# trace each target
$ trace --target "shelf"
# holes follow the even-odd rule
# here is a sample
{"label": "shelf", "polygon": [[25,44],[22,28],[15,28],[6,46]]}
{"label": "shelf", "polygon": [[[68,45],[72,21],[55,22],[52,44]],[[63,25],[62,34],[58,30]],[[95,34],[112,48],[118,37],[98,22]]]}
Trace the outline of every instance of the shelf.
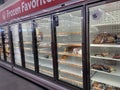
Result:
{"label": "shelf", "polygon": [[74,54],[66,52],[58,52],[59,55],[63,55],[70,56],[78,57],[82,57],[82,55]]}
{"label": "shelf", "polygon": [[33,70],[35,70],[34,66],[26,64],[26,68]]}
{"label": "shelf", "polygon": [[79,43],[58,43],[58,46],[74,46],[81,47],[83,45]]}
{"label": "shelf", "polygon": [[40,69],[40,73],[47,74],[45,75],[53,76],[53,73],[47,70]]}
{"label": "shelf", "polygon": [[94,56],[90,56],[90,58],[100,59],[109,60],[116,61],[120,61],[120,59],[115,59],[110,57],[106,57]]}
{"label": "shelf", "polygon": [[115,23],[113,24],[103,24],[91,25],[91,27],[106,27],[115,26],[119,26],[120,24],[120,23]]}
{"label": "shelf", "polygon": [[33,50],[30,48],[23,48],[26,50]]}
{"label": "shelf", "polygon": [[33,59],[33,55],[27,55],[29,54],[26,55],[25,53],[25,58],[27,56],[28,57],[32,57]]}
{"label": "shelf", "polygon": [[32,44],[32,42],[30,42],[24,41],[23,44]]}
{"label": "shelf", "polygon": [[[44,65],[40,63],[39,62],[39,67],[47,68],[52,69],[54,68],[52,66]],[[40,64],[41,64],[41,65],[40,66]]]}
{"label": "shelf", "polygon": [[58,32],[57,35],[64,35],[75,34],[81,34],[81,32]]}
{"label": "shelf", "polygon": [[[43,35],[43,38],[48,37],[46,38],[51,38],[51,37],[50,33],[49,35]],[[39,38],[40,37],[37,33],[37,38]]]}
{"label": "shelf", "polygon": [[51,55],[51,52],[47,51],[39,51],[39,53]]}
{"label": "shelf", "polygon": [[120,78],[116,76],[104,74],[102,73],[96,73],[91,79],[94,81],[100,82],[106,84],[113,86],[118,87],[120,88]]}
{"label": "shelf", "polygon": [[84,78],[77,73],[78,74],[74,73],[73,73],[63,70],[58,70],[62,73],[69,74],[70,75],[77,78]]}
{"label": "shelf", "polygon": [[46,46],[41,45],[37,47],[41,48],[51,48],[51,46],[47,46]]}
{"label": "shelf", "polygon": [[91,47],[113,47],[120,48],[120,44],[90,44]]}
{"label": "shelf", "polygon": [[79,86],[83,85],[83,82],[72,80],[74,79],[71,79],[60,76],[59,79],[63,80],[68,82]]}
{"label": "shelf", "polygon": [[25,60],[25,63],[28,64],[29,63],[30,64],[34,64],[34,60],[33,62],[29,60]]}
{"label": "shelf", "polygon": [[[80,32],[59,32],[58,31],[57,36],[62,36],[71,35],[75,35],[73,34],[78,35],[82,33]],[[50,35],[43,35],[43,38],[46,37],[50,38],[52,36]],[[38,34],[37,37],[39,38]]]}
{"label": "shelf", "polygon": [[82,68],[83,68],[82,65],[79,65],[71,63],[66,62],[61,60],[61,61],[58,62],[61,64],[63,64],[75,67]]}
{"label": "shelf", "polygon": [[52,59],[51,58],[39,57],[40,61],[41,59],[44,60],[52,61]]}

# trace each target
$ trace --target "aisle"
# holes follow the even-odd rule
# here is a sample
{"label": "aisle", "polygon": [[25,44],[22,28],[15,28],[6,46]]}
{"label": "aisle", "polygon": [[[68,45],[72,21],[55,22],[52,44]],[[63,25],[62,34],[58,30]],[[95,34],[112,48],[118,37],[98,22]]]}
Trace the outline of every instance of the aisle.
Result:
{"label": "aisle", "polygon": [[43,88],[36,85],[18,76],[0,67],[0,90],[45,90],[47,89],[43,89]]}

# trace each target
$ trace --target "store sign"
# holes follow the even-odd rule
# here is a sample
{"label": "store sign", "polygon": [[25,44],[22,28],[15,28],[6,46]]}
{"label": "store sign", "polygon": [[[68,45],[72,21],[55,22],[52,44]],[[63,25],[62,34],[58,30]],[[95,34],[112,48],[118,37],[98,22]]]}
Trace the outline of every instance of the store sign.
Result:
{"label": "store sign", "polygon": [[7,8],[2,11],[0,11],[0,17],[1,15],[0,19],[0,23],[10,20],[12,20],[12,19],[20,17],[31,14],[32,13],[40,11],[40,10],[52,7],[65,2],[70,1],[68,0],[19,0],[18,2],[11,6]]}

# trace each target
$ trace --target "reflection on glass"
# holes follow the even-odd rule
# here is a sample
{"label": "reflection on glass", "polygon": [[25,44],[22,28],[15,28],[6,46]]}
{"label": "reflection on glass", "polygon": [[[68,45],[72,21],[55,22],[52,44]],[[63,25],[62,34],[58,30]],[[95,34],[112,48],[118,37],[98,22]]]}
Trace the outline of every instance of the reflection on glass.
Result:
{"label": "reflection on glass", "polygon": [[19,37],[18,28],[18,24],[13,24],[15,25],[11,25],[11,28],[13,40],[14,52],[15,64],[22,66],[21,65],[21,56],[19,42]]}
{"label": "reflection on glass", "polygon": [[91,69],[91,89],[98,90],[98,89],[101,90],[120,90],[120,1],[116,1],[118,2],[115,2],[98,6],[92,7],[88,10],[90,10],[90,59],[91,65],[90,63]]}
{"label": "reflection on glass", "polygon": [[32,42],[32,24],[29,20],[29,22],[23,22],[22,24],[22,28],[23,40],[24,48],[25,58],[25,62],[26,68],[33,70],[35,70],[34,65],[34,59],[33,55]]}
{"label": "reflection on glass", "polygon": [[51,23],[50,18],[44,18],[42,19],[38,19],[36,20],[37,26],[36,30],[37,38],[38,52],[39,52],[38,57],[39,55],[39,65],[40,73],[41,73],[45,74],[49,76],[53,76],[53,66],[51,65],[53,65],[52,61],[51,48]]}
{"label": "reflection on glass", "polygon": [[1,28],[0,35],[0,56],[1,60],[4,60],[4,56],[3,49],[2,36],[2,30]]}
{"label": "reflection on glass", "polygon": [[75,12],[71,12],[58,15],[59,21],[59,26],[57,28],[57,36],[58,54],[59,70],[59,79],[72,84],[74,85],[82,88],[83,86],[82,69],[82,22],[81,11],[73,11]]}
{"label": "reflection on glass", "polygon": [[7,61],[6,59],[7,62],[11,62],[11,55],[10,50],[9,37],[9,31],[7,26],[1,28],[4,30],[4,38],[5,42],[4,40],[5,44],[5,51],[6,57]]}

